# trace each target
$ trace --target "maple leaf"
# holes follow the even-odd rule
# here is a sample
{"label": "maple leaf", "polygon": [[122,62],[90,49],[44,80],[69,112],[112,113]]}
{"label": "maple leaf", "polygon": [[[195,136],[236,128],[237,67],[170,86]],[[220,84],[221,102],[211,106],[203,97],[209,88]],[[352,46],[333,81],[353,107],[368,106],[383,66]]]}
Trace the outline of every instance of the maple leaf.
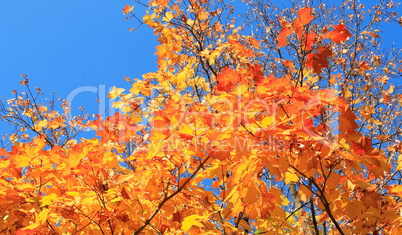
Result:
{"label": "maple leaf", "polygon": [[[234,22],[226,22],[225,10],[216,5],[212,9],[209,0],[186,1],[150,0],[144,23],[153,28],[160,44],[156,48],[158,71],[145,74],[141,80],[124,79],[131,84],[129,94],[123,94],[124,89],[113,87],[108,96],[112,99],[121,98],[112,106],[121,108],[120,112],[88,122],[80,127],[93,127],[97,132],[97,137],[87,140],[74,138],[70,134],[67,118],[42,105],[35,105],[27,93],[15,96],[20,105],[14,103],[10,111],[16,111],[21,107],[21,115],[41,137],[31,138],[36,133],[10,133],[10,151],[0,149],[0,198],[3,202],[5,214],[1,227],[17,230],[16,234],[46,234],[48,222],[53,224],[62,217],[61,223],[53,227],[58,231],[69,231],[71,225],[85,225],[84,231],[90,234],[121,232],[140,234],[166,233],[215,234],[224,231],[229,234],[247,231],[258,234],[262,230],[274,234],[284,232],[310,234],[315,210],[318,223],[334,223],[326,228],[330,234],[349,234],[351,228],[363,234],[378,231],[397,234],[399,204],[391,196],[402,196],[402,187],[390,181],[385,186],[369,184],[384,179],[385,174],[402,169],[402,154],[396,161],[378,152],[369,139],[357,130],[357,120],[364,124],[365,115],[356,116],[359,109],[367,113],[367,124],[379,124],[369,119],[378,112],[356,92],[359,102],[351,95],[344,95],[343,91],[352,93],[349,71],[352,66],[358,76],[372,82],[367,74],[382,73],[369,67],[373,64],[380,69],[383,65],[381,60],[372,60],[366,38],[376,37],[377,31],[363,36],[353,67],[347,59],[357,45],[352,45],[346,49],[335,46],[352,36],[343,24],[334,26],[325,7],[312,3],[311,8],[298,5],[273,17],[266,16],[260,9],[255,9],[262,19],[268,19],[266,30],[236,29]],[[398,102],[397,87],[384,88],[378,102]],[[314,88],[312,84],[324,85],[329,78],[328,85],[341,83],[344,99],[333,89]],[[63,144],[47,147],[46,139],[66,135]],[[393,141],[392,133],[377,133],[373,132],[381,142]],[[126,5],[122,12],[133,16],[133,6]],[[304,84],[300,84],[291,77],[299,71]],[[278,24],[281,28],[276,42],[271,39]],[[365,96],[371,88],[378,90],[374,84],[361,89]],[[352,29],[355,22],[338,17]],[[329,67],[331,54],[338,54],[333,66]],[[295,21],[287,23],[291,13],[296,14]],[[306,209],[301,205],[311,200],[311,208]],[[311,25],[316,15],[320,27]],[[324,46],[323,38],[331,40],[330,46]],[[283,192],[283,186],[287,184],[291,193]],[[106,225],[111,217],[116,218],[111,226]],[[328,69],[328,76],[316,76]],[[401,147],[397,149],[387,149],[397,155]],[[327,232],[318,227],[313,233]],[[256,36],[260,41],[254,40],[248,33]],[[286,50],[274,49],[288,45]],[[385,189],[388,195],[378,194]],[[28,86],[28,79],[20,84]],[[339,67],[346,71],[339,74]],[[14,229],[16,220],[20,226]],[[384,78],[383,85],[389,80]]]}
{"label": "maple leaf", "polygon": [[342,113],[341,115],[339,128],[342,133],[346,133],[349,131],[354,131],[358,126],[355,121],[357,118],[355,114],[350,107],[347,107]]}
{"label": "maple leaf", "polygon": [[52,204],[52,201],[58,196],[54,193],[51,194],[46,196],[45,196],[40,200],[41,202],[41,206],[44,207]]}
{"label": "maple leaf", "polygon": [[149,2],[149,5],[152,6],[159,6],[164,7],[168,5],[169,4],[169,0],[153,0]]}
{"label": "maple leaf", "polygon": [[294,173],[290,172],[286,172],[285,177],[285,183],[288,184],[291,182],[295,182],[299,180],[299,177]]}
{"label": "maple leaf", "polygon": [[161,232],[164,233],[169,227],[169,225],[164,224],[162,225],[161,226]]}
{"label": "maple leaf", "polygon": [[321,73],[323,68],[328,68],[329,63],[328,61],[328,57],[332,56],[332,52],[330,48],[328,47],[320,47],[317,53],[311,53],[307,55],[306,62],[306,67],[309,68],[313,68],[314,72],[318,74],[320,74]]}
{"label": "maple leaf", "polygon": [[399,196],[400,197],[402,197],[402,185],[399,185],[397,186],[392,189],[391,190],[392,193]]}
{"label": "maple leaf", "polygon": [[250,205],[251,204],[255,203],[258,200],[260,192],[259,192],[258,188],[255,184],[254,182],[250,182],[245,190],[245,195],[244,199],[246,203]]}
{"label": "maple leaf", "polygon": [[177,212],[173,213],[173,215],[172,222],[176,221],[181,222],[182,220],[182,218],[179,212]]}
{"label": "maple leaf", "polygon": [[298,17],[293,23],[293,27],[299,39],[301,39],[304,30],[304,26],[310,23],[314,18],[315,17],[311,15],[311,8],[301,8],[298,13]]}
{"label": "maple leaf", "polygon": [[218,149],[222,147],[216,147],[216,146],[212,148],[211,151],[210,155],[212,158],[222,160],[222,161],[230,157],[230,151],[223,149]]}
{"label": "maple leaf", "polygon": [[316,36],[315,32],[312,32],[308,34],[307,33],[305,45],[305,50],[311,50],[316,41],[317,35]]}
{"label": "maple leaf", "polygon": [[287,37],[293,32],[292,25],[289,23],[285,23],[285,24],[282,28],[282,30],[277,39],[278,42],[277,45],[279,48],[285,46],[287,42]]}
{"label": "maple leaf", "polygon": [[299,16],[298,19],[303,26],[310,23],[314,18],[313,14],[312,16],[311,14],[311,10],[313,9],[306,7],[308,8],[303,8],[299,10],[298,15]]}
{"label": "maple leaf", "polygon": [[108,96],[111,99],[115,99],[123,92],[124,92],[125,89],[121,88],[116,88],[115,85],[109,93]]}
{"label": "maple leaf", "polygon": [[221,72],[217,77],[218,84],[217,89],[219,91],[229,91],[240,81],[240,77],[238,73],[233,69],[225,67],[226,68],[223,68]]}
{"label": "maple leaf", "polygon": [[348,40],[348,38],[352,36],[350,32],[347,30],[345,25],[336,25],[334,30],[327,33],[326,37],[330,39],[336,43],[339,44],[343,42],[344,41]]}
{"label": "maple leaf", "polygon": [[195,131],[187,125],[183,125],[185,126],[179,131],[178,130],[178,134],[180,137],[181,138],[185,140],[190,140],[194,137],[194,133]]}
{"label": "maple leaf", "polygon": [[377,153],[377,151],[372,151],[375,149],[372,147],[372,143],[370,138],[368,137],[362,137],[357,141],[352,141],[352,147],[354,152],[359,155],[375,153]]}
{"label": "maple leaf", "polygon": [[121,194],[124,199],[130,199],[130,196],[125,187],[122,187]]}
{"label": "maple leaf", "polygon": [[123,11],[124,15],[129,14],[134,8],[134,6],[127,5],[123,7]]}
{"label": "maple leaf", "polygon": [[182,223],[181,227],[184,232],[187,232],[192,226],[203,227],[203,224],[199,221],[202,221],[206,219],[205,216],[201,216],[196,214],[195,215],[191,215],[187,217],[185,217]]}

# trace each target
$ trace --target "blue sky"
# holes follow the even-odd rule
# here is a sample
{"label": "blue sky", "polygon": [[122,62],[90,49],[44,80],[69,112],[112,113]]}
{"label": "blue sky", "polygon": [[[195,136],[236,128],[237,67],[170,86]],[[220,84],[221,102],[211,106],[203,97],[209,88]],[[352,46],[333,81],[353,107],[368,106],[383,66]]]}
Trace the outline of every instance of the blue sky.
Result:
{"label": "blue sky", "polygon": [[[0,2],[0,82],[1,86],[0,97],[10,97],[13,89],[23,90],[19,83],[22,79],[20,74],[28,74],[31,87],[40,87],[47,97],[51,97],[51,92],[56,91],[56,97],[66,98],[71,91],[83,86],[89,86],[97,88],[101,85],[105,86],[107,91],[112,86],[129,88],[123,77],[140,78],[142,74],[156,70],[156,58],[154,54],[156,43],[156,38],[151,30],[145,25],[133,33],[128,28],[137,26],[138,22],[134,20],[126,20],[121,9],[127,4],[133,5],[135,1],[113,0],[66,0],[62,1],[48,0],[29,1],[13,0]],[[82,103],[94,102],[97,97],[95,93],[87,92],[82,92],[75,99],[73,105],[78,107]]]}
{"label": "blue sky", "polygon": [[[157,43],[156,38],[148,27],[144,25],[134,32],[130,32],[129,28],[138,26],[138,22],[134,20],[126,20],[121,9],[127,4],[132,5],[136,3],[132,0],[66,0],[62,1],[48,0],[25,1],[19,0],[0,1],[0,97],[12,97],[11,92],[15,89],[23,90],[19,83],[22,79],[20,74],[28,74],[31,87],[40,87],[47,97],[51,97],[52,91],[56,92],[56,97],[66,98],[73,91],[82,87],[90,87],[96,89],[103,85],[107,90],[113,86],[129,88],[129,84],[122,77],[141,78],[142,74],[156,70],[156,64],[155,47]],[[97,112],[95,102],[97,94],[89,92],[82,92],[74,99],[73,108],[84,105],[89,113]],[[385,26],[383,37],[384,43],[389,44],[393,41],[399,41],[402,36],[402,29],[395,22]],[[142,12],[142,9],[138,10],[134,12]]]}

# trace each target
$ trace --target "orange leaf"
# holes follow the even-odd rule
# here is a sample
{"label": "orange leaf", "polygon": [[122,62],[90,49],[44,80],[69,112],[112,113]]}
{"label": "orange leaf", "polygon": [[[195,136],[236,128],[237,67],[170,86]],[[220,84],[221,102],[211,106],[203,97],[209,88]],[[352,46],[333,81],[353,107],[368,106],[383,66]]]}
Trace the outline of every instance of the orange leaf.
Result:
{"label": "orange leaf", "polygon": [[223,149],[218,149],[221,147],[213,147],[210,154],[212,158],[222,160],[222,161],[230,157],[230,151]]}
{"label": "orange leaf", "polygon": [[299,16],[293,23],[293,27],[299,39],[302,39],[302,36],[304,28],[305,25],[310,23],[314,17],[310,14],[311,10],[311,8],[303,8],[298,12],[298,16]]}
{"label": "orange leaf", "polygon": [[286,23],[282,29],[282,30],[277,39],[278,41],[277,47],[282,47],[286,45],[287,41],[287,37],[291,34],[293,30],[290,23]]}
{"label": "orange leaf", "polygon": [[126,5],[123,9],[123,11],[124,15],[129,14],[134,8],[134,6]]}
{"label": "orange leaf", "polygon": [[228,91],[232,89],[240,80],[240,77],[236,71],[232,69],[226,67],[222,69],[222,71],[217,77],[218,84],[217,89],[219,91]]}
{"label": "orange leaf", "polygon": [[28,229],[24,230],[20,229],[16,231],[15,234],[16,235],[33,235],[37,234],[37,231],[35,230]]}
{"label": "orange leaf", "polygon": [[357,118],[355,114],[351,108],[349,107],[347,107],[341,114],[340,119],[340,123],[339,128],[340,132],[344,133],[344,134],[349,131],[354,131],[358,126],[355,121]]}
{"label": "orange leaf", "polygon": [[250,205],[251,204],[257,201],[260,193],[255,183],[254,182],[250,182],[245,190],[246,190],[246,193],[245,198],[244,198],[246,203]]}
{"label": "orange leaf", "polygon": [[314,18],[315,17],[311,15],[311,10],[313,9],[309,8],[302,8],[304,9],[300,9],[298,13],[299,18],[298,19],[303,26],[310,23]]}
{"label": "orange leaf", "polygon": [[312,48],[312,47],[316,41],[316,39],[317,35],[313,32],[312,32],[308,34],[306,38],[305,46],[305,50],[311,50]]}
{"label": "orange leaf", "polygon": [[28,82],[28,78],[25,77],[25,79],[19,83],[22,85],[24,85],[28,84],[29,80]]}
{"label": "orange leaf", "polygon": [[326,36],[333,41],[338,44],[339,44],[344,41],[348,40],[348,38],[352,36],[350,32],[346,29],[345,25],[336,25],[334,30],[330,32],[328,32]]}

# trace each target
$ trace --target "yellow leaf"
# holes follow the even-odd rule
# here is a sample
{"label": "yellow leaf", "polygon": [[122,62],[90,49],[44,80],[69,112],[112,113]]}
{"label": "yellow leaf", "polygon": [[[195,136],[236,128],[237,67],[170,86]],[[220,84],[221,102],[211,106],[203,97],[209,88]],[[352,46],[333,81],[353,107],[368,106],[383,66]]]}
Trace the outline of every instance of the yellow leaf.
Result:
{"label": "yellow leaf", "polygon": [[170,22],[173,18],[173,12],[167,12],[163,18],[163,21],[168,22]]}
{"label": "yellow leaf", "polygon": [[32,117],[33,113],[32,109],[25,109],[22,114],[28,117]]}
{"label": "yellow leaf", "polygon": [[398,162],[397,160],[398,164],[396,168],[396,171],[398,171],[402,169],[402,155],[401,153],[398,157]]}
{"label": "yellow leaf", "polygon": [[108,97],[111,99],[115,99],[126,89],[121,88],[117,88],[114,86],[110,92],[109,91]]}
{"label": "yellow leaf", "polygon": [[395,87],[392,85],[391,85],[388,90],[387,92],[388,94],[393,93]]}
{"label": "yellow leaf", "polygon": [[47,219],[49,213],[49,209],[45,208],[39,213],[38,218],[39,225],[40,223],[41,225],[44,224]]}
{"label": "yellow leaf", "polygon": [[348,151],[350,151],[350,147],[347,143],[345,138],[342,138],[339,142],[340,146],[344,149]]}
{"label": "yellow leaf", "polygon": [[183,125],[185,126],[180,130],[178,132],[180,137],[184,139],[192,139],[194,135],[194,130],[187,125]]}
{"label": "yellow leaf", "polygon": [[261,122],[261,127],[265,128],[269,126],[273,123],[274,119],[274,116],[268,116],[264,118]]}
{"label": "yellow leaf", "polygon": [[34,229],[40,226],[40,224],[36,222],[34,223],[29,225],[23,228],[22,230],[27,230]]}
{"label": "yellow leaf", "polygon": [[41,206],[44,207],[53,203],[51,202],[58,196],[54,193],[51,194],[46,196],[45,196],[40,200],[41,202]]}
{"label": "yellow leaf", "polygon": [[10,165],[10,161],[8,159],[4,159],[4,158],[0,160],[0,169],[2,169],[6,168]]}
{"label": "yellow leaf", "polygon": [[286,172],[285,179],[285,184],[288,184],[293,181],[294,182],[298,180],[299,179],[297,175],[294,173],[290,172]]}
{"label": "yellow leaf", "polygon": [[138,94],[141,92],[143,95],[147,96],[151,94],[151,88],[150,90],[149,85],[146,81],[142,81],[138,79],[133,80],[136,81],[132,84],[132,88],[130,89],[130,93],[137,95]]}
{"label": "yellow leaf", "polygon": [[152,141],[150,142],[150,146],[147,156],[146,160],[147,159],[151,159],[159,153],[161,149],[164,144],[164,142],[162,141]]}
{"label": "yellow leaf", "polygon": [[82,195],[78,192],[68,192],[65,194],[69,195],[74,196],[78,196]]}
{"label": "yellow leaf", "polygon": [[13,144],[15,142],[18,140],[18,136],[15,134],[11,134],[9,138],[11,142],[12,140]]}
{"label": "yellow leaf", "polygon": [[190,64],[184,68],[174,77],[173,78],[171,82],[179,88],[182,89],[186,88],[187,83],[185,82],[190,78],[192,78],[194,74],[192,64]]}
{"label": "yellow leaf", "polygon": [[209,13],[206,11],[201,11],[203,12],[199,12],[198,16],[199,20],[202,20],[203,21],[208,19]]}
{"label": "yellow leaf", "polygon": [[221,54],[221,50],[214,50],[209,57],[209,62],[211,65],[215,63],[217,57]]}
{"label": "yellow leaf", "polygon": [[184,219],[182,223],[181,228],[184,232],[187,232],[192,226],[203,227],[203,225],[200,221],[201,219],[201,221],[205,220],[205,216],[195,215],[191,215],[185,218]]}
{"label": "yellow leaf", "polygon": [[35,130],[40,130],[45,127],[47,126],[48,122],[46,119],[44,120],[37,121],[39,122],[35,124],[34,127]]}
{"label": "yellow leaf", "polygon": [[395,187],[390,190],[391,192],[399,196],[399,197],[402,196],[402,185],[399,185]]}
{"label": "yellow leaf", "polygon": [[281,196],[282,200],[282,205],[287,206],[289,205],[290,201],[289,202],[288,198]]}
{"label": "yellow leaf", "polygon": [[21,184],[17,185],[18,190],[24,190],[28,191],[31,190],[35,190],[35,186],[30,183],[23,183],[25,184]]}
{"label": "yellow leaf", "polygon": [[19,156],[15,159],[16,163],[16,167],[26,167],[32,159],[28,156],[24,154],[20,154],[22,155],[17,155]]}

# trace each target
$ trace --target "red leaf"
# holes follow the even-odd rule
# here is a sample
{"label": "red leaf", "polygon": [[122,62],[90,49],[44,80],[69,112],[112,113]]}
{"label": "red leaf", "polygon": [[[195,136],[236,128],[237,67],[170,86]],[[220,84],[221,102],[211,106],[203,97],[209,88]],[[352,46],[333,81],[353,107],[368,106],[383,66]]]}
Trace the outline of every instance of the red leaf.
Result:
{"label": "red leaf", "polygon": [[173,212],[173,218],[172,222],[176,221],[181,222],[182,220],[182,218],[179,212],[175,212],[174,214]]}
{"label": "red leaf", "polygon": [[162,225],[161,226],[161,232],[164,233],[167,229],[169,226],[165,224],[164,224]]}
{"label": "red leaf", "polygon": [[371,152],[372,147],[371,140],[369,137],[361,137],[358,142],[352,141],[352,144],[353,150],[356,154],[360,155],[365,154]]}
{"label": "red leaf", "polygon": [[306,67],[311,68],[313,68],[314,72],[318,74],[320,74],[321,73],[323,68],[327,68],[329,63],[327,58],[331,56],[332,56],[332,52],[330,48],[328,47],[321,47],[318,52],[319,53],[311,53],[307,55],[306,63]]}
{"label": "red leaf", "polygon": [[352,141],[353,149],[354,152],[359,155],[362,155],[366,153],[366,150],[356,142]]}
{"label": "red leaf", "polygon": [[122,187],[121,193],[122,197],[126,199],[130,199],[130,197],[125,187]]}

